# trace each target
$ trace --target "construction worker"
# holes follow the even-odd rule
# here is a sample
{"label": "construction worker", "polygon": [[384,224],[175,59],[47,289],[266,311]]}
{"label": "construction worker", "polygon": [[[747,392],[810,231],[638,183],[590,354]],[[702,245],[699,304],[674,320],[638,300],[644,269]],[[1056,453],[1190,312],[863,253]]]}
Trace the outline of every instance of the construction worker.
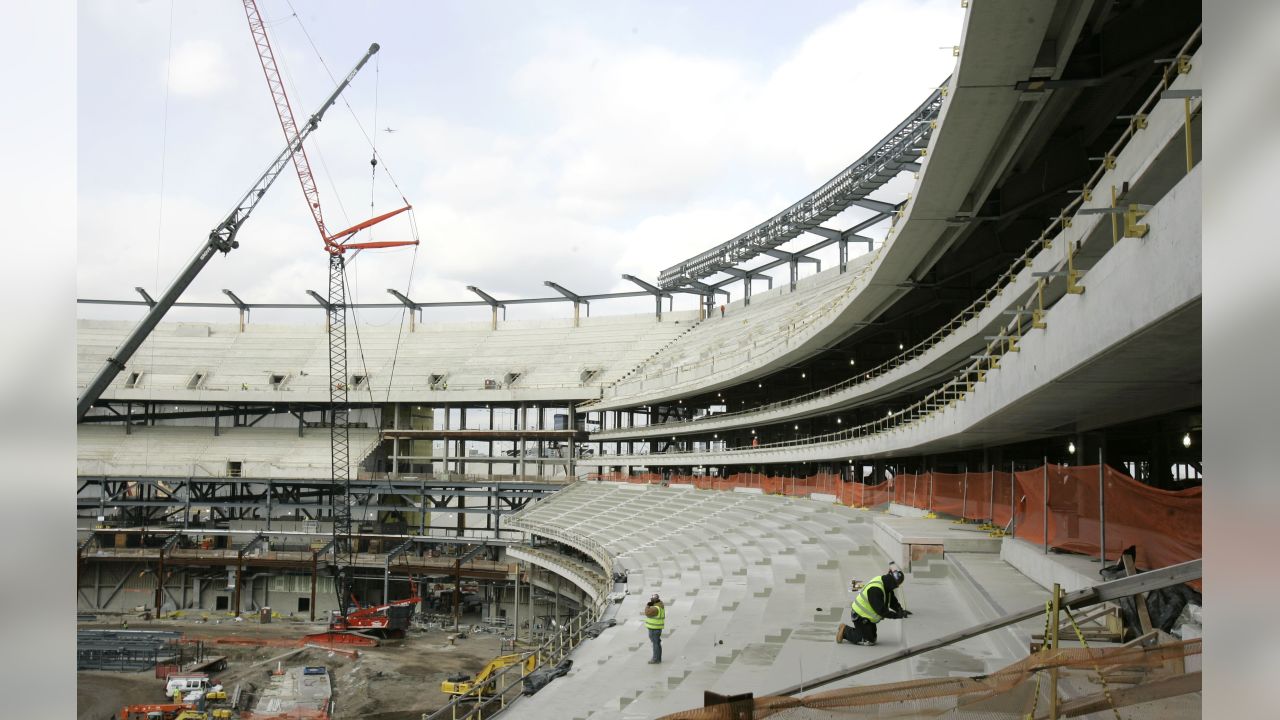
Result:
{"label": "construction worker", "polygon": [[861,587],[851,604],[852,627],[841,623],[837,628],[836,643],[847,641],[854,644],[868,646],[875,645],[877,640],[877,623],[886,618],[901,619],[911,616],[911,612],[902,607],[894,592],[905,580],[904,574],[895,564],[891,563],[888,572],[871,580]]}
{"label": "construction worker", "polygon": [[661,636],[665,623],[665,607],[658,594],[654,593],[649,600],[644,611],[645,623],[652,646],[652,656],[648,664],[660,664],[662,655]]}

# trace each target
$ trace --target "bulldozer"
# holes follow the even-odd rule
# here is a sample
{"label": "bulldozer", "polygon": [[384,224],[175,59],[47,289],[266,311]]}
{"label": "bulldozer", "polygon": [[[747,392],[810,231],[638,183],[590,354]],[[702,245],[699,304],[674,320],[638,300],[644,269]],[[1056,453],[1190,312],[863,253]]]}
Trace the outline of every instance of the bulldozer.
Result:
{"label": "bulldozer", "polygon": [[537,667],[537,655],[531,653],[526,655],[515,653],[500,656],[492,660],[479,672],[473,677],[463,675],[451,676],[448,680],[441,682],[441,691],[447,694],[457,696],[472,694],[478,697],[493,693],[494,688],[493,676],[499,671],[510,666],[523,663],[525,675],[531,672]]}

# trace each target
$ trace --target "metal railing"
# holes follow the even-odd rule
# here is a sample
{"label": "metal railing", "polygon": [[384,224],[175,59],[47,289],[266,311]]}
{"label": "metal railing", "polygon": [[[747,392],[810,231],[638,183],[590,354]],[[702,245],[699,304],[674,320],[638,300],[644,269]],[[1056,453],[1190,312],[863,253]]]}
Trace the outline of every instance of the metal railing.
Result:
{"label": "metal railing", "polygon": [[[422,714],[422,720],[481,720],[495,716],[515,701],[523,692],[525,679],[540,668],[555,666],[583,642],[586,628],[599,620],[610,601],[603,599],[595,605],[584,609],[535,648],[522,654],[518,663],[507,666],[467,693],[458,696],[435,712]],[[526,663],[530,657],[536,658],[532,670],[526,669]]]}

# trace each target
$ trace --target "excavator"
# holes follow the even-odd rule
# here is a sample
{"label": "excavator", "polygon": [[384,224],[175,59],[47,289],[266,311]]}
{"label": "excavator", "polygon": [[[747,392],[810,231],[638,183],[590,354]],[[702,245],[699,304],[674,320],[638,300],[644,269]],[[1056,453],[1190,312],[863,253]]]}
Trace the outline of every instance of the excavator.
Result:
{"label": "excavator", "polygon": [[463,675],[453,676],[441,683],[441,691],[446,694],[457,696],[473,694],[478,698],[493,692],[493,684],[492,676],[504,668],[523,662],[525,675],[535,670],[537,663],[537,655],[532,653],[525,654],[515,653],[500,656],[492,660],[478,673],[473,678]]}

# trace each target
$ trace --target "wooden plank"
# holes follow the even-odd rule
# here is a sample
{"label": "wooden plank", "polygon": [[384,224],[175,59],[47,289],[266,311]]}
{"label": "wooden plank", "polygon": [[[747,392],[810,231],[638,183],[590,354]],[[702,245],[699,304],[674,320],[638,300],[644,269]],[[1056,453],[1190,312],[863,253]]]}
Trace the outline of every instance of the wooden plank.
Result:
{"label": "wooden plank", "polygon": [[[1118,708],[1201,691],[1201,672],[1194,672],[1147,683],[1130,688],[1110,690],[1110,700],[1105,693],[1099,693],[1067,702],[1060,707],[1060,717],[1076,717],[1113,708]],[[1035,720],[1041,720],[1049,716],[1039,714]]]}
{"label": "wooden plank", "polygon": [[[1152,632],[1152,625],[1146,601],[1146,592],[1140,592],[1134,596],[1140,627],[1143,634]],[[1131,577],[1137,574],[1133,556],[1128,554],[1123,554],[1121,557],[1127,576]]]}

